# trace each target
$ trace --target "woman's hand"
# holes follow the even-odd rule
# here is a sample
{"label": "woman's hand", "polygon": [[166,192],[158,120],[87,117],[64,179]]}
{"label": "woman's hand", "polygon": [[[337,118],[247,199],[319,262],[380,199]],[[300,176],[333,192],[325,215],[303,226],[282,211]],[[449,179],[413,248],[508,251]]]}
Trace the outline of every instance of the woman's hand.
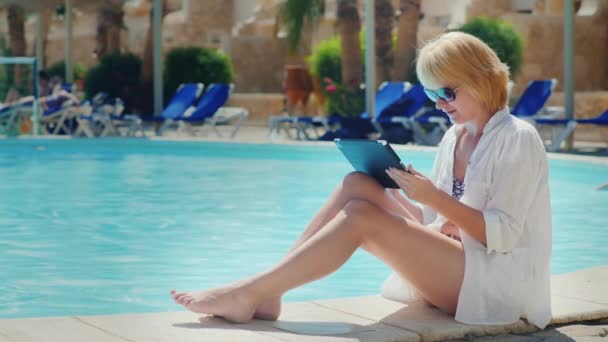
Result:
{"label": "woman's hand", "polygon": [[449,237],[458,241],[461,241],[460,233],[459,229],[455,224],[450,221],[446,221],[442,226],[440,230],[441,233]]}
{"label": "woman's hand", "polygon": [[409,198],[425,205],[429,205],[439,190],[435,186],[431,180],[417,171],[409,164],[406,171],[408,172],[394,168],[390,168],[386,170],[387,174],[396,182],[406,195]]}

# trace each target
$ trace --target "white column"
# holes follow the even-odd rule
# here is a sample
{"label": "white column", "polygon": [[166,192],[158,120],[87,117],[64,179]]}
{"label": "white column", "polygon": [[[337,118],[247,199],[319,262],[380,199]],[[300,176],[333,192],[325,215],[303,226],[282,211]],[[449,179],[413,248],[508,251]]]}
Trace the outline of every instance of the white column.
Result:
{"label": "white column", "polygon": [[190,15],[190,7],[191,1],[189,0],[184,0],[180,1],[182,2],[181,10],[184,15],[185,20],[188,20]]}
{"label": "white column", "polygon": [[34,73],[33,77],[34,83],[34,94],[35,99],[33,107],[34,114],[32,118],[32,135],[36,136],[39,135],[39,126],[40,106],[38,101],[39,95],[40,97],[38,70],[42,69],[44,64],[43,60],[42,41],[42,14],[41,9],[36,15],[36,23],[35,46],[36,61],[34,65]]}
{"label": "white column", "polygon": [[65,55],[66,73],[65,78],[65,82],[69,83],[73,83],[73,72],[72,49],[72,0],[65,0],[65,18],[66,32]]}
{"label": "white column", "polygon": [[163,72],[162,63],[162,38],[161,34],[162,24],[162,0],[154,0],[153,5],[153,74],[154,96],[154,116],[160,116],[163,108],[163,85],[162,70]]}
{"label": "white column", "polygon": [[[566,118],[574,118],[574,41],[573,37],[574,25],[574,0],[565,0],[564,5],[564,85],[565,113]],[[570,150],[573,146],[573,135],[570,135],[566,143],[566,149]]]}
{"label": "white column", "polygon": [[36,27],[35,42],[35,54],[37,59],[38,67],[39,69],[43,67],[44,63],[43,59],[42,42],[42,14],[40,10],[36,15],[36,24],[35,29]]}
{"label": "white column", "polygon": [[375,108],[376,81],[375,72],[375,15],[374,0],[365,0],[365,16],[364,20],[366,48],[365,63],[365,73],[366,95],[366,111],[371,119],[374,120],[376,113],[374,112]]}

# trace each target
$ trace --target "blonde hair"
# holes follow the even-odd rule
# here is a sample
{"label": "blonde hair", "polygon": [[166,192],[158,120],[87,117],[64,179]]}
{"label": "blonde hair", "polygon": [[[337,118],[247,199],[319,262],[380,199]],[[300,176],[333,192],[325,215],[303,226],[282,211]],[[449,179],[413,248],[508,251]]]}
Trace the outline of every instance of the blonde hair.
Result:
{"label": "blonde hair", "polygon": [[456,87],[465,86],[471,93],[473,97],[479,101],[489,110],[493,113],[507,106],[508,98],[508,91],[509,71],[508,66],[501,62],[494,51],[487,45],[479,39],[469,34],[461,32],[450,32],[440,36],[426,44],[419,52],[417,60],[416,69],[419,80],[427,86],[431,85],[439,87],[449,85]]}

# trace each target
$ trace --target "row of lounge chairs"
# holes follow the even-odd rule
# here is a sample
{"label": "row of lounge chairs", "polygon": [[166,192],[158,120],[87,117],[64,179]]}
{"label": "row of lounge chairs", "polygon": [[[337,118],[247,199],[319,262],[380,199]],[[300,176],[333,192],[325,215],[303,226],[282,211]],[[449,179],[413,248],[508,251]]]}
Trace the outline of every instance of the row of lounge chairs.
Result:
{"label": "row of lounge chairs", "polygon": [[[333,115],[328,117],[318,116],[311,117],[301,116],[288,116],[284,115],[271,117],[269,123],[269,136],[279,133],[281,129],[288,133],[295,128],[298,138],[311,139],[311,131],[315,133],[316,139],[329,140],[335,138],[350,138],[363,139],[371,137],[378,137],[393,142],[404,143],[410,141],[423,145],[436,145],[450,125],[450,121],[446,114],[431,107],[424,107],[428,100],[421,85],[404,82],[384,82],[379,87],[375,96],[375,117],[371,118],[369,114],[365,112],[355,116],[348,117]],[[321,135],[318,130],[319,126],[325,128],[325,134]]]}
{"label": "row of lounge chairs", "polygon": [[[176,128],[191,134],[196,134],[207,126],[212,127],[218,136],[223,135],[217,126],[234,124],[230,134],[233,138],[237,133],[241,124],[248,116],[248,111],[239,107],[226,107],[225,105],[234,88],[233,84],[211,84],[207,87],[200,83],[182,84],[162,112],[160,117],[141,117],[131,114],[125,114],[122,99],[112,98],[103,93],[98,94],[92,99],[77,104],[70,100],[59,102],[55,105],[52,101],[47,101],[47,108],[40,116],[40,125],[44,134],[67,134],[75,136],[97,137],[116,136],[130,136],[145,135],[144,126],[148,124],[155,125],[156,135],[161,135],[169,129]],[[19,134],[19,128],[24,117],[33,115],[34,99],[29,99],[4,107],[0,107],[0,134],[10,136]]]}
{"label": "row of lounge chairs", "polygon": [[157,131],[157,135],[162,135],[166,130],[174,128],[192,135],[196,134],[197,130],[205,129],[207,127],[212,128],[219,137],[223,136],[218,126],[231,124],[233,128],[230,133],[230,137],[233,139],[238,132],[243,121],[250,115],[246,109],[239,107],[227,107],[225,105],[234,88],[234,84],[210,84],[199,99],[199,95],[203,90],[203,85],[199,83],[195,84],[185,84],[179,87],[175,95],[162,113],[160,117],[145,119],[145,121],[150,122],[160,123],[160,127]]}
{"label": "row of lounge chairs", "polygon": [[[53,98],[48,102],[51,106],[44,110],[40,118],[40,123],[44,134],[57,134],[70,130],[69,123],[69,119],[76,115],[77,108],[72,101],[67,101],[63,103],[54,104]],[[19,134],[22,122],[25,117],[32,117],[34,110],[34,101],[33,97],[28,97],[6,106],[0,106],[0,134],[8,136],[14,136]]]}
{"label": "row of lounge chairs", "polygon": [[[290,136],[290,131],[295,130],[299,139],[366,138],[381,138],[395,142],[405,142],[412,141],[421,145],[436,145],[450,126],[449,118],[442,112],[432,107],[427,107],[428,101],[421,84],[410,84],[406,82],[384,82],[378,89],[375,99],[375,109],[376,115],[372,120],[366,112],[354,117],[346,117],[334,115],[328,117],[320,116],[291,116],[287,115],[271,116],[269,123],[269,138],[283,130]],[[548,107],[546,104],[557,84],[555,78],[546,80],[534,80],[529,83],[511,110],[512,114],[535,125],[545,140],[547,151],[557,151],[578,125],[593,125],[599,128],[608,128],[608,110],[593,118],[565,119],[563,107]],[[602,129],[602,139],[608,143],[608,137]],[[550,128],[549,134],[545,133],[545,128]],[[324,128],[321,134],[319,128]]]}
{"label": "row of lounge chairs", "polygon": [[546,80],[536,80],[530,81],[519,100],[512,110],[513,115],[517,116],[526,120],[536,126],[546,142],[545,146],[548,151],[552,152],[559,151],[562,145],[574,131],[578,125],[591,125],[599,129],[602,135],[602,140],[608,144],[608,137],[603,129],[608,128],[608,109],[595,117],[591,118],[565,118],[565,113],[563,107],[549,107],[545,105],[551,95],[557,84],[557,79],[548,79]]}
{"label": "row of lounge chairs", "polygon": [[[141,117],[123,113],[124,107],[120,99],[111,98],[104,94],[99,94],[89,101],[75,103],[71,100],[60,102],[47,101],[47,108],[40,117],[40,123],[43,133],[92,137],[144,135],[144,125],[153,124],[158,136],[173,128],[188,134],[196,134],[209,127],[218,135],[223,135],[217,126],[232,125],[230,136],[234,138],[249,112],[241,107],[225,107],[226,103],[234,88],[233,84],[212,84],[206,87],[199,83],[189,83],[180,86],[159,117]],[[373,119],[365,112],[353,117],[331,116],[293,116],[283,115],[270,117],[269,138],[283,130],[288,134],[295,129],[298,139],[369,138],[381,138],[394,142],[403,143],[411,141],[423,145],[436,145],[450,125],[449,119],[444,113],[426,105],[427,98],[421,85],[404,82],[385,82],[378,89],[375,100],[376,115]],[[514,115],[529,121],[537,127],[547,142],[546,147],[548,151],[557,151],[578,125],[591,125],[601,128],[608,127],[608,109],[596,117],[567,119],[563,117],[563,109],[545,106],[557,83],[555,79],[531,81],[511,110]],[[30,98],[5,106],[0,106],[0,135],[18,135],[23,117],[32,115],[34,100]],[[608,136],[603,135],[604,141],[608,142]]]}

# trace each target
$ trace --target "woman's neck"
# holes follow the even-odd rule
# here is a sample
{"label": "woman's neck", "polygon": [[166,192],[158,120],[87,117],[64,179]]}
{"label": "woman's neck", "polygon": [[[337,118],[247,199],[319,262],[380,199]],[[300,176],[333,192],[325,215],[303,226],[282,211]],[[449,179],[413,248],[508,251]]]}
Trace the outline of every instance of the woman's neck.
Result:
{"label": "woman's neck", "polygon": [[480,113],[476,118],[465,123],[464,122],[464,127],[467,133],[472,135],[479,139],[483,133],[484,128],[489,121],[493,113],[492,114],[488,113]]}

